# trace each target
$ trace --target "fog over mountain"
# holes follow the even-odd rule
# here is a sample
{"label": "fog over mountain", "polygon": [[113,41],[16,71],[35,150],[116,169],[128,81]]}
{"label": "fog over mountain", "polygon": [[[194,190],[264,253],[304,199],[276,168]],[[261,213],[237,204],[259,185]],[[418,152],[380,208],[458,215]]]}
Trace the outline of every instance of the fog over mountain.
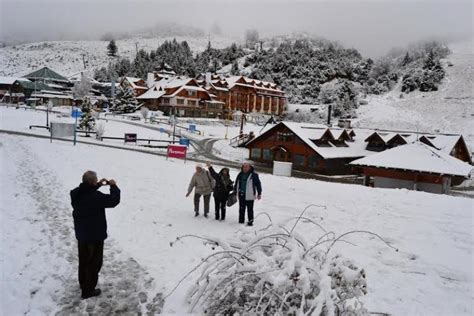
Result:
{"label": "fog over mountain", "polygon": [[207,34],[212,27],[217,25],[224,36],[242,38],[245,31],[250,28],[257,28],[262,36],[268,36],[303,31],[307,33],[339,41],[346,46],[357,48],[363,55],[376,56],[385,54],[389,49],[422,39],[437,38],[452,40],[472,38],[472,1],[402,1],[398,0],[332,1],[247,0],[239,1],[197,0],[159,1],[105,0],[90,1],[72,0],[63,1],[39,0],[0,0],[1,20],[0,40],[4,43],[16,43],[32,41],[55,40],[100,39],[105,33],[136,34],[143,35],[144,30],[159,30],[165,28],[167,33],[173,30],[165,25],[179,25],[180,32],[186,29],[181,26],[190,26],[194,34]]}

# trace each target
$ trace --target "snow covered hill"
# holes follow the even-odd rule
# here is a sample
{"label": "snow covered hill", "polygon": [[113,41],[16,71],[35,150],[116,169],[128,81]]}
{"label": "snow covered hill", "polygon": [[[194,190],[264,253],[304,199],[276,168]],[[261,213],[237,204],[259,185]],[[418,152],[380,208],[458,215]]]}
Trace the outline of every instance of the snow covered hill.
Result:
{"label": "snow covered hill", "polygon": [[434,132],[438,131],[446,133],[460,133],[464,135],[470,149],[474,151],[474,53],[472,49],[472,42],[464,42],[450,45],[452,52],[443,62],[446,70],[446,76],[439,90],[434,92],[422,92],[416,91],[402,97],[400,86],[395,87],[391,92],[380,96],[369,96],[367,105],[361,106],[358,110],[358,118],[355,122],[355,126],[390,129]]}
{"label": "snow covered hill", "polygon": [[[84,61],[85,59],[87,69],[92,70],[105,66],[110,62],[115,60],[115,58],[107,56],[107,41],[52,41],[46,42],[30,43],[0,48],[0,75],[9,76],[20,76],[28,73],[43,66],[48,66],[63,75],[67,75],[84,70]],[[207,46],[209,38],[205,36],[203,37],[169,37],[145,38],[134,38],[119,40],[116,41],[118,48],[119,55],[131,59],[135,56],[137,47],[148,51],[155,49],[166,40],[171,40],[174,38],[178,41],[187,41],[192,51],[196,53],[203,51]],[[212,37],[212,46],[216,48],[223,48],[229,46],[234,42],[238,42],[238,39],[226,37]]]}

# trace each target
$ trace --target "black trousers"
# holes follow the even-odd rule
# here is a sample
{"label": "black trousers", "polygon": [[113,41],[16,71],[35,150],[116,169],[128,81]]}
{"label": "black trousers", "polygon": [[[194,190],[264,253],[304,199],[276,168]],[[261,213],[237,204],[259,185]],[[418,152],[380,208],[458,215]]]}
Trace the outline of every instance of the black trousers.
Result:
{"label": "black trousers", "polygon": [[103,241],[93,242],[78,242],[79,260],[79,271],[78,273],[79,283],[83,294],[93,292],[97,284],[98,280],[98,275],[102,266],[103,258],[103,247],[104,243]]}
{"label": "black trousers", "polygon": [[[204,213],[206,216],[209,212],[210,204],[210,200],[211,194],[207,195],[203,195],[204,205]],[[199,207],[201,194],[199,194],[195,193],[194,198],[194,210],[196,214],[199,214]]]}
{"label": "black trousers", "polygon": [[216,220],[220,220],[219,219],[223,220],[225,219],[226,211],[226,205],[227,199],[220,199],[214,196],[215,208],[215,216]]}
{"label": "black trousers", "polygon": [[254,201],[252,200],[247,200],[246,201],[245,194],[243,194],[239,193],[239,223],[244,223],[245,221],[245,212],[247,209],[248,221],[249,223],[253,223],[254,217]]}

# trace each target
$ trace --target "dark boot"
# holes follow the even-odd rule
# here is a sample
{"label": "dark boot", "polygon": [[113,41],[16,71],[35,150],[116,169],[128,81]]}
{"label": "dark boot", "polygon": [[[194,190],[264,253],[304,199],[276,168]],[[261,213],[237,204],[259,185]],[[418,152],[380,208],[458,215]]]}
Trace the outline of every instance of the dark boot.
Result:
{"label": "dark boot", "polygon": [[101,294],[101,290],[99,289],[94,289],[93,291],[84,293],[84,292],[82,293],[81,298],[83,299],[87,299],[91,297],[99,296]]}

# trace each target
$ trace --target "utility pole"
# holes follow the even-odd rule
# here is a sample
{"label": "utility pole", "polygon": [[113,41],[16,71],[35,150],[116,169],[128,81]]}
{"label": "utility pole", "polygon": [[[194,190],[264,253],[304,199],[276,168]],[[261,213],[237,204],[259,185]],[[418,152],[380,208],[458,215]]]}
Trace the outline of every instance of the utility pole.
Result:
{"label": "utility pole", "polygon": [[86,64],[86,59],[85,58],[86,54],[84,53],[82,53],[82,57],[84,69],[87,69]]}

